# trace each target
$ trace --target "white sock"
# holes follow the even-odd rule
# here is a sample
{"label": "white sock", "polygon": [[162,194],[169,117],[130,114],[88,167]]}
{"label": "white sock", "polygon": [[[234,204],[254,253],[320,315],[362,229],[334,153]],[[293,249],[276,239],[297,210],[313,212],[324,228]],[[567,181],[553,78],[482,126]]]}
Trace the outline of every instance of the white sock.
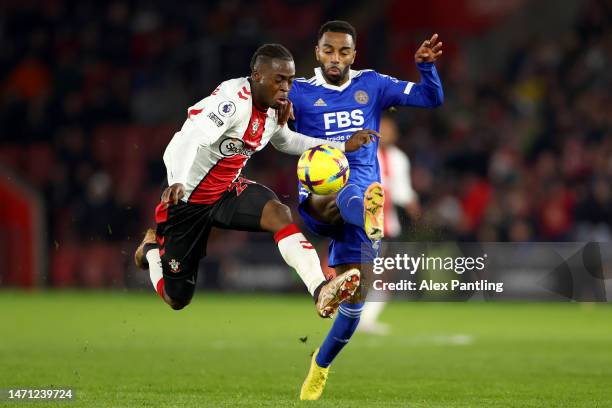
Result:
{"label": "white sock", "polygon": [[366,301],[365,305],[361,314],[361,324],[365,325],[373,323],[376,323],[386,304],[386,302],[380,301]]}
{"label": "white sock", "polygon": [[308,290],[312,296],[315,290],[320,284],[326,280],[322,271],[319,258],[312,244],[306,238],[295,224],[291,224],[274,234],[274,237],[283,258],[288,265],[296,270],[298,274],[307,287]]}
{"label": "white sock", "polygon": [[159,249],[154,248],[149,250],[146,254],[146,258],[149,264],[149,268],[150,278],[154,288],[159,295],[163,297],[163,274],[161,258],[159,253]]}

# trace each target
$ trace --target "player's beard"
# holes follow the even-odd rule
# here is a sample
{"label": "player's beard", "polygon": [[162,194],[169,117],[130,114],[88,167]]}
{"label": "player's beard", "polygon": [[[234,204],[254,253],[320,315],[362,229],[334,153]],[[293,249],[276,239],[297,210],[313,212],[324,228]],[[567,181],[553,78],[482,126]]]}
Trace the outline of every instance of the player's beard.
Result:
{"label": "player's beard", "polygon": [[351,66],[347,65],[344,69],[340,71],[340,74],[336,77],[331,77],[327,74],[325,65],[324,64],[320,64],[320,68],[323,75],[327,82],[331,83],[329,84],[337,85],[344,81],[344,80],[348,74],[349,71]]}

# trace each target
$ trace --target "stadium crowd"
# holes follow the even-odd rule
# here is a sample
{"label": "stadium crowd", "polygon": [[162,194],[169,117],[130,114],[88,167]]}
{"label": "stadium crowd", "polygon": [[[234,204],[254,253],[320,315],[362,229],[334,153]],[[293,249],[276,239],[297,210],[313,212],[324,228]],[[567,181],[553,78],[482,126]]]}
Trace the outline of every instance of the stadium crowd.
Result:
{"label": "stadium crowd", "polygon": [[[161,157],[165,145],[182,122],[187,108],[210,92],[222,80],[246,74],[251,53],[262,42],[279,41],[296,53],[296,60],[309,62],[297,71],[307,76],[314,63],[309,45],[314,43],[314,28],[330,17],[343,17],[344,3],[267,0],[264,7],[247,1],[192,2],[180,7],[164,2],[23,2],[5,2],[0,23],[0,122],[2,126],[0,164],[18,174],[42,193],[46,206],[51,284],[124,285],[124,270],[145,228],[153,222],[153,210],[165,174]],[[607,1],[587,1],[572,26],[560,37],[531,37],[509,49],[504,69],[473,78],[458,41],[455,52],[443,58],[439,66],[446,96],[445,104],[437,111],[400,110],[393,114],[404,133],[399,145],[412,159],[412,181],[421,201],[423,215],[405,235],[409,239],[512,241],[608,240],[612,238],[612,69],[612,8]],[[294,171],[295,159],[268,149],[250,163],[246,176],[271,186],[284,201],[294,206],[297,200]],[[372,51],[358,56],[356,68],[375,68],[385,72]],[[233,232],[232,248],[267,238]],[[409,61],[414,50],[400,50]],[[359,38],[357,47],[363,41],[371,49],[366,35]],[[285,18],[288,13],[301,15],[299,20]],[[391,41],[388,55],[398,55]],[[390,29],[376,39],[394,36]],[[208,252],[229,250],[212,246]]]}

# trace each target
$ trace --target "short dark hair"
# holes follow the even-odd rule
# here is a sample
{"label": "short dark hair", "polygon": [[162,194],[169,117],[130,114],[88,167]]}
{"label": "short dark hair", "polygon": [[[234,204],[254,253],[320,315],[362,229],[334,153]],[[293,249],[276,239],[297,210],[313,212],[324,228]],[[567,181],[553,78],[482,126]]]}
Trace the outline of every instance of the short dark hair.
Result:
{"label": "short dark hair", "polygon": [[294,59],[291,53],[287,48],[280,44],[264,44],[257,49],[253,55],[251,59],[250,65],[251,71],[254,71],[258,58],[267,62],[273,59],[279,59],[289,61],[293,61]]}
{"label": "short dark hair", "polygon": [[356,44],[357,36],[355,28],[349,23],[345,21],[339,20],[334,20],[327,22],[321,26],[318,32],[317,43],[321,39],[324,33],[329,32],[336,32],[345,33],[351,35],[355,44]]}

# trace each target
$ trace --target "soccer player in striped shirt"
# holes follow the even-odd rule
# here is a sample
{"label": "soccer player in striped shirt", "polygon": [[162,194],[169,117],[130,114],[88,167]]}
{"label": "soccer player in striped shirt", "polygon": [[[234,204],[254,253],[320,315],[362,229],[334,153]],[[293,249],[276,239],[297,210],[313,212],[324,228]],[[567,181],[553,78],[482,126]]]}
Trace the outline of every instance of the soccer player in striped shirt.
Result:
{"label": "soccer player in striped shirt", "polygon": [[[251,76],[225,81],[209,96],[188,109],[186,121],[167,146],[163,157],[167,172],[167,186],[155,210],[156,230],[150,229],[135,254],[135,263],[139,268],[148,269],[153,286],[163,300],[174,309],[182,309],[190,302],[194,293],[200,257],[205,255],[207,238],[212,227],[227,229],[272,232],[280,252],[287,264],[296,270],[315,300],[318,313],[324,317],[335,313],[340,303],[353,295],[359,285],[359,273],[351,269],[329,282],[325,280],[316,251],[293,222],[290,211],[269,188],[240,176],[242,169],[252,155],[261,150],[270,142],[276,149],[289,154],[299,155],[309,148],[322,144],[320,140],[292,131],[285,125],[289,111],[288,94],[295,76],[295,68],[292,54],[280,44],[266,44],[259,48],[251,59]],[[336,142],[331,145],[345,151],[353,151],[370,142],[372,131],[366,129],[355,132],[346,142]]]}

